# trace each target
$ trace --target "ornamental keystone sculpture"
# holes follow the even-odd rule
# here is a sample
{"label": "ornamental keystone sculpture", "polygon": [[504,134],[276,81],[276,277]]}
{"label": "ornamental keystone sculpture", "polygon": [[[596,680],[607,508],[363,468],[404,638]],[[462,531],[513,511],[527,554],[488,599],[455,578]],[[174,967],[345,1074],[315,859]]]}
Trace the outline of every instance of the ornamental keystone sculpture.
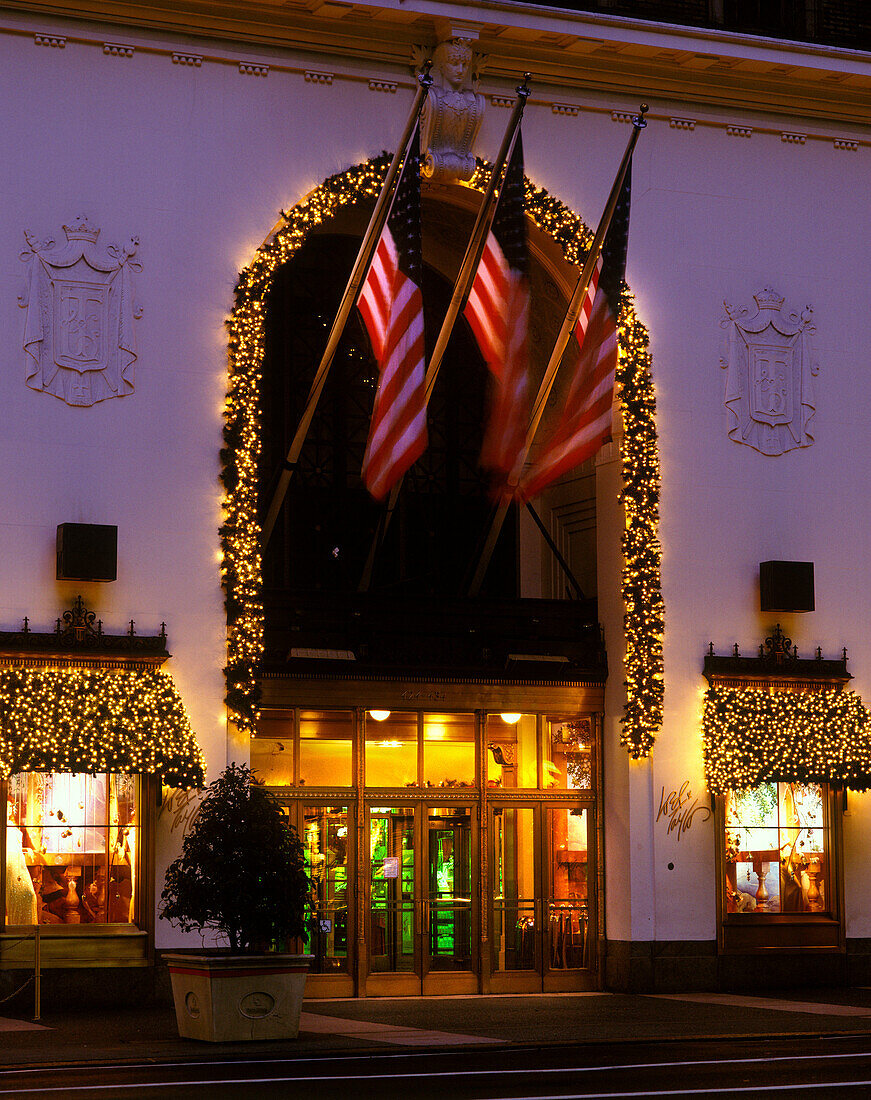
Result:
{"label": "ornamental keystone sculpture", "polygon": [[434,51],[433,68],[434,83],[427,96],[421,119],[422,175],[434,182],[446,183],[471,179],[476,167],[473,145],[482,121],[484,110],[484,97],[475,91],[471,84],[477,85],[476,56],[468,39],[456,37],[441,42]]}
{"label": "ornamental keystone sculpture", "polygon": [[19,256],[29,267],[26,292],[18,297],[20,306],[28,310],[23,345],[27,354],[26,383],[33,389],[52,394],[72,406],[89,406],[108,398],[124,396],[133,392],[133,367],[136,359],[133,320],[142,314],[133,301],[132,272],[139,272],[142,266],[133,260],[140,240],[133,236],[125,246],[98,247],[99,228],[92,225],[86,215],[80,215],[69,225],[63,226],[67,241],[58,246],[52,238],[42,242],[25,230],[28,247]]}
{"label": "ornamental keystone sculpture", "polygon": [[726,313],[720,325],[727,330],[727,346],[719,365],[728,371],[725,404],[731,415],[730,438],[768,455],[779,455],[794,448],[810,446],[815,440],[808,427],[815,412],[812,379],[820,370],[808,339],[815,331],[812,308],[808,305],[799,313],[782,311],[784,298],[769,286],[754,296],[757,308],[754,316],[747,307],[735,308],[724,302]]}

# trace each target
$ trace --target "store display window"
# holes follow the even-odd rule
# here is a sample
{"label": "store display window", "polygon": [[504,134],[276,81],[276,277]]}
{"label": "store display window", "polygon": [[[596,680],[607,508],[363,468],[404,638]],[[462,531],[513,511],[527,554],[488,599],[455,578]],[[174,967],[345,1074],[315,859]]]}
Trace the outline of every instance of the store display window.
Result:
{"label": "store display window", "polygon": [[544,723],[543,742],[543,787],[570,790],[590,790],[593,785],[593,727],[591,718],[583,717],[570,720],[549,719]]}
{"label": "store display window", "polygon": [[299,784],[307,786],[352,786],[353,741],[355,726],[354,713],[350,711],[300,710],[299,715]]}
{"label": "store display window", "polygon": [[366,713],[365,774],[366,787],[395,787],[416,786],[418,781],[418,720],[416,712],[394,712],[373,709]]}
{"label": "store display window", "polygon": [[537,788],[538,782],[536,743],[537,718],[535,714],[505,713],[488,715],[485,728],[486,762],[486,779],[488,787],[519,788]]}
{"label": "store display window", "polygon": [[822,784],[769,782],[745,790],[728,792],[725,799],[725,911],[729,914],[798,914],[829,913],[832,908],[830,872],[830,847],[827,817],[827,790]]}
{"label": "store display window", "polygon": [[424,714],[424,786],[434,787],[473,787],[476,780],[475,755],[475,719],[473,714]]}
{"label": "store display window", "polygon": [[130,924],[134,919],[138,881],[137,862],[139,842],[137,777],[126,773],[73,773],[27,772],[13,775],[8,782],[6,837],[6,888],[5,911],[7,926],[42,925]]}

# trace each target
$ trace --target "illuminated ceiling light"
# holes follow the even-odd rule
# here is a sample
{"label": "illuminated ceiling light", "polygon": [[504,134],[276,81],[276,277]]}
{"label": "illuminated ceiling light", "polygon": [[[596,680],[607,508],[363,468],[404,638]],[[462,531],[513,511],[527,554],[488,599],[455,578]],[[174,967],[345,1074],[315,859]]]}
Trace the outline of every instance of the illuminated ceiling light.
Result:
{"label": "illuminated ceiling light", "polygon": [[369,710],[369,714],[375,721],[382,722],[389,718],[391,714],[391,710]]}
{"label": "illuminated ceiling light", "polygon": [[499,715],[505,724],[513,725],[517,724],[522,716],[520,713],[508,712],[503,712]]}

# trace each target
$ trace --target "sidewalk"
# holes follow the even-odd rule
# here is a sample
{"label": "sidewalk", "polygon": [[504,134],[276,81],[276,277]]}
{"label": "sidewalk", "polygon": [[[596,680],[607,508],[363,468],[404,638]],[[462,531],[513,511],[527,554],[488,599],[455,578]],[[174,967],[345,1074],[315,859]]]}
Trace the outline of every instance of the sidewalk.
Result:
{"label": "sidewalk", "polygon": [[454,997],[317,1001],[305,1002],[299,1039],[292,1041],[215,1045],[177,1038],[173,1009],[162,1006],[47,1015],[36,1025],[24,1015],[0,1018],[0,1066],[97,1061],[200,1060],[214,1056],[250,1056],[256,1052],[302,1057],[415,1048],[419,1050],[504,1044],[529,1045],[797,1036],[871,1033],[871,989],[862,989],[810,991],[767,998],[725,994],[633,995],[599,993],[528,996]]}

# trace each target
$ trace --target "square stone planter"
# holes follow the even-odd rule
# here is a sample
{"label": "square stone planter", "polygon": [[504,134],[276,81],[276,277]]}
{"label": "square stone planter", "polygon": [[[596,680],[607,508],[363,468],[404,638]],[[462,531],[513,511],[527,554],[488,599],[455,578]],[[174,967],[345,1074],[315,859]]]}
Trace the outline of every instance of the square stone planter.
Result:
{"label": "square stone planter", "polygon": [[216,1042],[297,1038],[301,1007],[311,956],[280,954],[246,955],[212,954],[168,954],[163,956],[170,973],[179,1034],[183,1037]]}

